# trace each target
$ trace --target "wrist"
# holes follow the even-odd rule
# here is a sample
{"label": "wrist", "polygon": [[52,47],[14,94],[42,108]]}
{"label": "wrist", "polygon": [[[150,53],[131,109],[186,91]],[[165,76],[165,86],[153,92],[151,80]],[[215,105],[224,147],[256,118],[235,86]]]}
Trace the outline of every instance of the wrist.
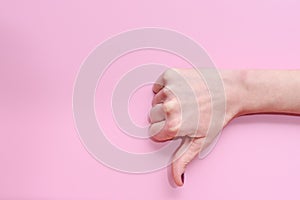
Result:
{"label": "wrist", "polygon": [[244,100],[245,95],[246,97],[247,91],[247,87],[245,81],[246,75],[247,77],[247,72],[243,70],[221,70],[220,72],[222,79],[225,92],[226,106],[226,123],[227,123],[232,119],[243,114],[244,113],[246,109],[245,108],[246,106]]}
{"label": "wrist", "polygon": [[226,110],[227,120],[241,115],[263,113],[273,113],[300,114],[300,95],[299,91],[300,79],[300,72],[296,70],[221,70],[220,73],[222,77],[226,98]]}
{"label": "wrist", "polygon": [[276,108],[279,100],[278,94],[274,93],[274,82],[272,82],[276,76],[276,72],[269,72],[262,70],[240,70],[239,72],[241,77],[240,82],[240,108],[237,115],[242,115],[259,113],[276,112]]}

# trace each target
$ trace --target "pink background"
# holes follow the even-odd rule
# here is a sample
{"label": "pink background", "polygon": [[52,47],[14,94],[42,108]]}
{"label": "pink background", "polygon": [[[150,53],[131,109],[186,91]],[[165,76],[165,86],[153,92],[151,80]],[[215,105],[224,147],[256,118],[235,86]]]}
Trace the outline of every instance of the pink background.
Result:
{"label": "pink background", "polygon": [[[0,8],[0,199],[284,199],[299,199],[300,171],[300,118],[293,116],[274,116],[266,115],[242,117],[233,121],[225,130],[216,148],[205,160],[196,160],[187,168],[184,188],[173,189],[168,182],[166,169],[152,173],[136,175],[117,172],[102,165],[92,158],[83,147],[76,132],[72,114],[72,92],[75,79],[81,63],[95,46],[112,35],[129,29],[148,26],[162,27],[176,30],[189,36],[204,47],[219,68],[300,68],[300,25],[300,3],[296,0],[262,0],[242,1],[236,0],[188,1],[160,0],[144,1],[33,1],[1,0]],[[184,62],[177,58],[156,52],[136,52],[136,56],[130,55],[114,65],[115,69],[124,65],[123,71],[143,62],[154,61],[176,66],[183,66]],[[146,152],[150,149],[147,141],[138,141],[113,131],[116,125],[109,121],[107,135],[113,143],[129,151]],[[130,104],[131,118],[139,124],[145,124],[145,115],[149,107],[151,92],[148,87],[135,94],[132,99],[137,109]],[[96,99],[110,89],[98,87]],[[118,73],[111,73],[108,80],[117,79]],[[101,106],[97,106],[97,113],[101,119]]]}

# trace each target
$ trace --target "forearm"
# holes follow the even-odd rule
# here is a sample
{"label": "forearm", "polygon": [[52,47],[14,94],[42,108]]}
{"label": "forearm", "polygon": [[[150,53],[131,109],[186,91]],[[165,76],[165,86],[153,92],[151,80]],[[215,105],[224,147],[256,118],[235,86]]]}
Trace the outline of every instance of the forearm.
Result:
{"label": "forearm", "polygon": [[296,114],[300,114],[300,70],[242,70],[238,72],[241,78],[239,79],[240,83],[239,84],[241,88],[240,93],[236,96],[240,99],[238,115],[250,114],[255,113],[277,113]]}

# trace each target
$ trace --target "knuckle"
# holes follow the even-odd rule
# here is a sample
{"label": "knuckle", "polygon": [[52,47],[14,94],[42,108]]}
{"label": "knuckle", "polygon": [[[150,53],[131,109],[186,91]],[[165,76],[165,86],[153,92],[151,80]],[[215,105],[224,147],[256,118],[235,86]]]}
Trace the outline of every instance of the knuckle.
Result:
{"label": "knuckle", "polygon": [[164,97],[165,97],[169,96],[170,92],[167,88],[163,88],[161,91],[161,95]]}
{"label": "knuckle", "polygon": [[177,112],[178,108],[177,110],[178,106],[178,103],[176,99],[170,99],[169,101],[165,101],[162,106],[163,111],[165,112],[163,113],[170,114],[174,112]]}
{"label": "knuckle", "polygon": [[174,73],[174,70],[170,68],[164,71],[162,76],[163,80],[167,81],[167,80],[171,79]]}
{"label": "knuckle", "polygon": [[164,113],[168,114],[172,113],[173,110],[174,112],[175,107],[174,103],[171,101],[167,101],[169,102],[166,102],[162,105]]}
{"label": "knuckle", "polygon": [[169,136],[173,136],[177,134],[176,133],[179,131],[180,125],[181,124],[174,120],[170,121],[169,120],[167,124],[166,125],[166,134],[169,134]]}
{"label": "knuckle", "polygon": [[168,101],[166,100],[172,99],[173,94],[172,93],[168,88],[163,88],[159,93],[159,94],[154,97],[163,101]]}

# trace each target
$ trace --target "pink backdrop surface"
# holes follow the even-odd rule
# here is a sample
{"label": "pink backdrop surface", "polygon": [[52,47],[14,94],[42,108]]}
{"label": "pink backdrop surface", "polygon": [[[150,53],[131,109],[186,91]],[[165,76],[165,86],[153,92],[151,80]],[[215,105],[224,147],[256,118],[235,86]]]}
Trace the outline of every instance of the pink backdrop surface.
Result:
{"label": "pink backdrop surface", "polygon": [[[300,199],[299,187],[300,183],[300,118],[295,116],[279,116],[265,115],[240,117],[232,122],[223,132],[221,138],[213,152],[204,160],[195,159],[185,172],[185,187],[173,189],[169,184],[166,169],[146,174],[130,174],[118,172],[104,166],[91,157],[82,145],[75,128],[72,111],[72,96],[74,81],[83,61],[94,47],[109,37],[120,32],[139,27],[160,27],[176,30],[192,38],[205,48],[218,68],[271,68],[284,69],[291,68],[300,69],[300,23],[300,2],[295,0],[263,0],[241,1],[237,0],[187,1],[167,0],[135,1],[34,1],[0,0],[0,199],[232,199]],[[106,79],[107,87],[98,86],[96,100],[102,94],[111,90],[110,84],[130,68],[145,62],[158,62],[179,67],[186,66],[184,62],[176,57],[157,52],[145,51],[132,54],[119,60],[112,66],[113,70]],[[108,116],[106,125],[108,138],[116,145],[129,151],[146,152],[152,149],[148,141],[139,141],[118,132],[113,122]],[[149,86],[134,93],[129,108],[133,119],[137,124],[146,125],[145,118],[152,96]],[[103,113],[102,104],[97,104],[97,114],[100,120]]]}

